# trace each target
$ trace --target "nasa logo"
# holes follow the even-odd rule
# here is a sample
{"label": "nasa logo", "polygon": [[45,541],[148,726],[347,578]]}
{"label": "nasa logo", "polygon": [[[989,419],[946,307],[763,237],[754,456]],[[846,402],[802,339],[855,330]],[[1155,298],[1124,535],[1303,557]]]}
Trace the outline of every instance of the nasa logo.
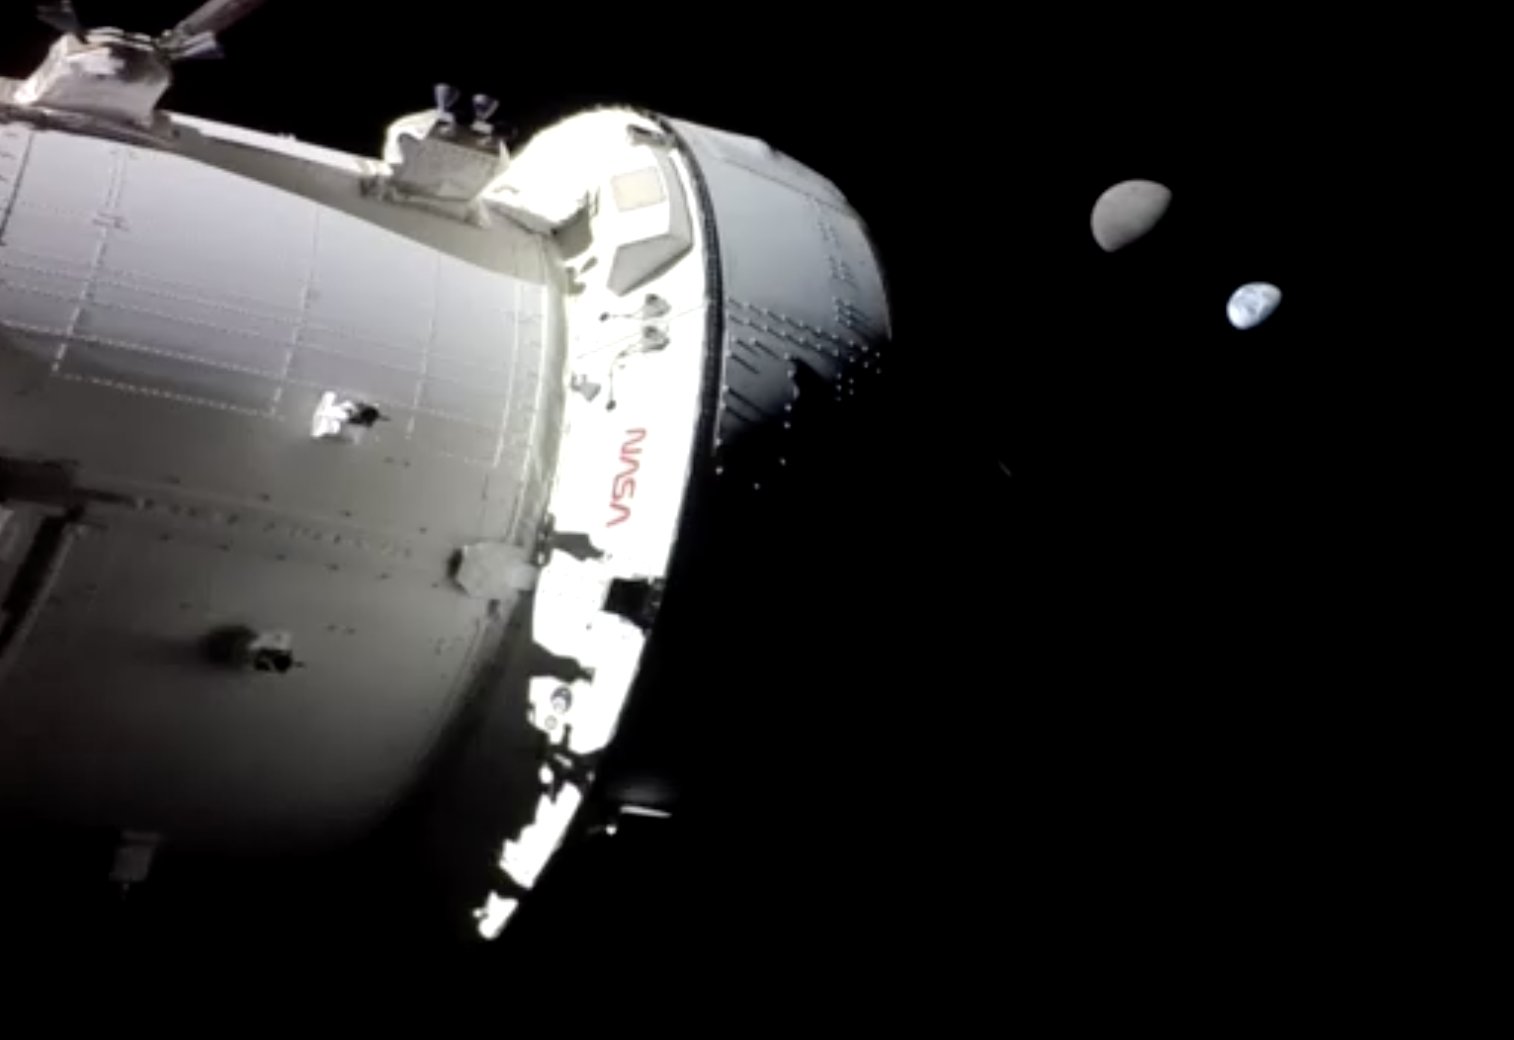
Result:
{"label": "nasa logo", "polygon": [[634,476],[639,469],[640,442],[646,437],[645,428],[627,430],[627,436],[620,453],[621,470],[614,477],[610,506],[613,516],[607,523],[607,527],[615,526],[630,518],[631,511],[629,501],[634,496],[636,484]]}

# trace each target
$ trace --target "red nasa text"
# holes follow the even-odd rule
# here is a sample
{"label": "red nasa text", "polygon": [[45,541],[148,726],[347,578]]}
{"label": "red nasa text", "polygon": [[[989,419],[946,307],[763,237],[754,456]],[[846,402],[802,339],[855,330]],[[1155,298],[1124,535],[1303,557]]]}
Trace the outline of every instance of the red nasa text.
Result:
{"label": "red nasa text", "polygon": [[606,526],[615,526],[629,519],[631,514],[631,500],[634,496],[636,484],[635,475],[639,469],[640,444],[647,434],[644,428],[629,429],[620,453],[621,467],[613,479],[610,505],[612,516]]}

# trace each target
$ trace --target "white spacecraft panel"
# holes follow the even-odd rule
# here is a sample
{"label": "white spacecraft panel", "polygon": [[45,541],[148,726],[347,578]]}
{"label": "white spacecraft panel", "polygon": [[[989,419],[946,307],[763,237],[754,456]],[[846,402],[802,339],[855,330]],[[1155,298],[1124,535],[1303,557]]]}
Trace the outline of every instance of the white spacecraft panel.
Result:
{"label": "white spacecraft panel", "polygon": [[[656,131],[656,123],[625,110],[606,109],[574,116],[538,134],[519,155],[518,163],[529,166],[539,155],[582,154],[601,170],[604,200],[588,224],[588,247],[569,261],[580,270],[580,289],[565,300],[570,370],[575,379],[602,388],[592,396],[569,394],[551,508],[559,530],[587,531],[612,560],[608,573],[615,576],[655,578],[666,572],[684,501],[708,347],[707,253],[704,231],[692,217],[698,206],[686,166],[671,149],[648,147],[627,134],[628,125]],[[676,205],[668,199],[626,212],[609,202],[617,175],[655,170],[656,192],[633,181],[627,202],[676,193],[685,239],[643,271],[631,294],[616,284],[615,259],[627,243],[636,243],[666,224]]]}
{"label": "white spacecraft panel", "polygon": [[[531,719],[559,751],[584,757],[605,748],[615,731],[637,675],[647,638],[644,623],[608,611],[607,594],[616,580],[642,585],[665,580],[680,531],[704,396],[709,350],[709,260],[705,225],[693,219],[700,206],[690,170],[656,121],[625,109],[602,109],[574,116],[543,131],[529,142],[501,183],[512,182],[507,198],[490,200],[508,211],[561,216],[582,180],[599,185],[600,203],[564,248],[573,286],[562,302],[572,386],[560,412],[562,437],[548,505],[556,531],[584,538],[596,552],[587,560],[554,550],[539,574],[532,610],[532,640],[556,657],[571,659],[589,674],[569,684],[571,704],[563,713],[549,707],[559,679],[533,679]],[[534,818],[521,832],[506,836],[498,863],[515,886],[530,885],[573,819],[563,806],[588,779],[581,771],[568,777],[560,794],[549,785],[538,797]],[[665,237],[676,208],[681,237],[669,251],[636,269],[633,285],[617,283],[615,259],[624,246]],[[493,919],[504,897],[485,894],[481,918]],[[544,172],[555,158],[573,161],[555,181]]]}
{"label": "white spacecraft panel", "polygon": [[119,390],[161,391],[182,400],[266,410],[270,419],[306,421],[305,400],[330,388],[376,404],[402,426],[407,444],[423,447],[434,432],[438,451],[490,465],[502,462],[508,397],[519,364],[532,364],[546,346],[547,287],[488,271],[309,201],[169,154],[88,138],[25,131],[26,172],[8,210],[0,252],[6,325],[47,342],[61,361],[55,375],[111,380]]}
{"label": "white spacecraft panel", "polygon": [[[499,636],[512,604],[472,600],[450,584],[448,565],[458,547],[485,540],[530,541],[542,512],[563,388],[561,310],[548,283],[493,271],[320,203],[172,153],[7,123],[0,135],[0,458],[67,462],[78,488],[121,500],[87,505],[80,536],[12,659],[0,703],[0,800],[86,823],[138,823],[184,842],[292,844],[333,840],[372,824],[400,795]],[[203,650],[212,633],[237,625],[290,631],[297,667],[279,675],[212,664]],[[311,439],[311,416],[325,392],[377,405],[385,419],[344,442]],[[41,506],[11,500],[8,527],[31,539]]]}
{"label": "white spacecraft panel", "polygon": [[[617,294],[623,295],[642,285],[689,250],[694,240],[688,194],[669,154],[663,148],[641,148],[654,164],[611,176],[608,193],[614,200],[616,236],[608,284]],[[596,222],[600,228],[610,222],[601,220]]]}
{"label": "white spacecraft panel", "polygon": [[375,160],[353,155],[296,138],[291,135],[276,136],[247,128],[197,117],[177,112],[166,113],[176,130],[187,128],[219,141],[240,145],[261,153],[272,153],[303,161],[314,162],[351,175],[362,176],[372,174],[379,165]]}

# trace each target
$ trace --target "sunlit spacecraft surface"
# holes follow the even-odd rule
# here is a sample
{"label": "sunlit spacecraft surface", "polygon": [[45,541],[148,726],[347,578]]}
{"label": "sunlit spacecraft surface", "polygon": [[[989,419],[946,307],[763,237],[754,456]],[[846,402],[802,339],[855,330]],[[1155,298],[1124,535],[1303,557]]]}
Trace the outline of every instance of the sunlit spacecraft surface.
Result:
{"label": "sunlit spacecraft surface", "polygon": [[108,878],[129,886],[174,852],[300,852],[348,843],[376,828],[430,769],[464,705],[490,699],[520,725],[496,754],[515,757],[521,824],[497,835],[498,860],[463,925],[471,935],[498,936],[571,827],[636,681],[683,543],[704,489],[778,483],[803,423],[846,409],[880,377],[891,326],[882,273],[862,222],[831,182],[758,140],[628,108],[597,108],[542,129],[510,155],[490,122],[495,103],[439,87],[437,108],[394,121],[378,157],[362,157],[159,109],[175,61],[215,49],[215,33],[252,5],[216,0],[159,37],[73,25],[67,4],[50,12],[64,33],[28,79],[0,79],[0,812],[120,837]]}

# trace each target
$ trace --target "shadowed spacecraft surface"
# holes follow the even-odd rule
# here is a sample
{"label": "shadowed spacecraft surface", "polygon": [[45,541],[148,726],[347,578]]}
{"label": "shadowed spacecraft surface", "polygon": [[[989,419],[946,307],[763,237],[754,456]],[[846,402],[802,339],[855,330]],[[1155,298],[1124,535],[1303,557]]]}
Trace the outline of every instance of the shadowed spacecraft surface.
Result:
{"label": "shadowed spacecraft surface", "polygon": [[[490,122],[496,102],[441,87],[436,108],[394,121],[378,157],[359,156],[160,109],[176,61],[216,50],[215,35],[257,4],[216,0],[158,37],[78,25],[68,4],[47,11],[63,34],[29,78],[0,80],[0,811],[58,833],[112,834],[115,853],[99,877],[152,885],[155,858],[315,853],[371,834],[439,767],[465,707],[491,740],[493,851],[481,881],[460,884],[458,927],[475,937],[497,937],[575,824],[658,629],[662,601],[679,596],[679,561],[697,528],[720,525],[720,502],[781,482],[806,426],[835,421],[878,377],[891,323],[882,275],[863,223],[831,182],[758,140],[626,107],[587,111],[540,130],[512,155]],[[668,807],[626,803],[621,810],[654,817]]]}

